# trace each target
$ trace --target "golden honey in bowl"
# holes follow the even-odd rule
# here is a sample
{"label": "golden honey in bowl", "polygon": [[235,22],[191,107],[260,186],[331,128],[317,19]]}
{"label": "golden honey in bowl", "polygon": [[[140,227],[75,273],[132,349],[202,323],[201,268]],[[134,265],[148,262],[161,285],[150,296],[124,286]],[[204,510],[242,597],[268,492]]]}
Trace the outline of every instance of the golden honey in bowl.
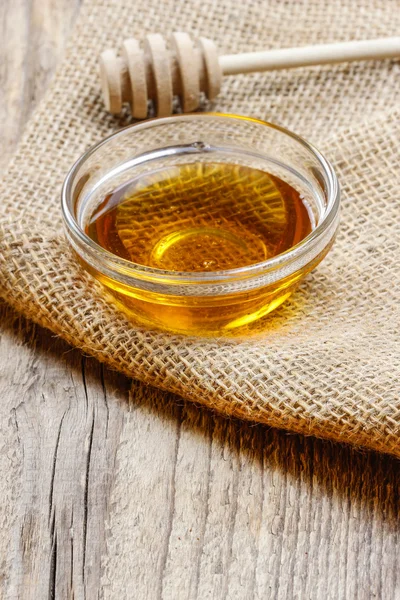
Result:
{"label": "golden honey in bowl", "polygon": [[[301,194],[288,183],[265,171],[245,165],[211,161],[170,165],[146,172],[111,191],[95,209],[86,226],[86,234],[104,249],[136,265],[168,271],[173,279],[173,273],[209,273],[227,271],[261,263],[290,249],[307,236],[315,226],[313,214]],[[112,290],[119,301],[139,322],[164,329],[200,335],[223,334],[252,323],[278,306],[289,296],[301,274],[296,273],[273,284],[249,290],[243,289],[230,294],[214,296],[161,294],[118,284],[104,274],[93,273]]]}

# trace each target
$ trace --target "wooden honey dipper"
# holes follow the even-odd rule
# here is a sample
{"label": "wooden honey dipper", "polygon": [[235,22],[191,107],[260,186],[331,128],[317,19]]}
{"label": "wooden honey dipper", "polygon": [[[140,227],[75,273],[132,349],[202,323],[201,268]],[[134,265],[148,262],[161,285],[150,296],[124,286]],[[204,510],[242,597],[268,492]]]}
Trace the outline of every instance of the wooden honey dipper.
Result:
{"label": "wooden honey dipper", "polygon": [[126,39],[122,45],[122,55],[118,56],[115,50],[104,51],[100,56],[100,68],[104,101],[108,111],[115,114],[120,112],[125,101],[130,104],[133,117],[144,120],[148,114],[148,99],[154,100],[157,116],[170,116],[173,111],[173,96],[179,96],[183,112],[192,112],[199,107],[201,92],[210,100],[214,99],[220,91],[223,75],[227,75],[353,61],[400,57],[400,37],[311,46],[220,56],[214,43],[206,38],[200,37],[195,45],[187,33],[173,33],[171,37],[171,50],[168,50],[167,45],[162,35],[156,34],[147,35],[144,40],[142,50],[137,39]]}

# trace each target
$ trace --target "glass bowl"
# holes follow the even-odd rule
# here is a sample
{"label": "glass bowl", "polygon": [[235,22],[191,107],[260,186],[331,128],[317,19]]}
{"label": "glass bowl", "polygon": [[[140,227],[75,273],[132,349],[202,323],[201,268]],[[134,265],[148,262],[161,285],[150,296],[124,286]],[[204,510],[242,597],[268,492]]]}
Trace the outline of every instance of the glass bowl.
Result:
{"label": "glass bowl", "polygon": [[[114,302],[134,320],[145,327],[203,336],[229,336],[260,331],[266,322],[265,316],[282,304],[294,290],[301,279],[322,260],[332,245],[339,221],[339,186],[333,167],[312,145],[284,128],[252,118],[227,114],[200,113],[149,120],[124,128],[98,143],[81,156],[68,173],[62,189],[62,208],[67,239],[85,269],[103,284],[110,300]],[[104,249],[86,234],[85,230],[94,211],[111,191],[138,176],[166,166],[211,161],[215,163],[233,163],[266,171],[288,183],[301,194],[312,216],[314,227],[310,234],[288,250],[262,262],[228,270],[200,272],[167,271],[133,263]]]}

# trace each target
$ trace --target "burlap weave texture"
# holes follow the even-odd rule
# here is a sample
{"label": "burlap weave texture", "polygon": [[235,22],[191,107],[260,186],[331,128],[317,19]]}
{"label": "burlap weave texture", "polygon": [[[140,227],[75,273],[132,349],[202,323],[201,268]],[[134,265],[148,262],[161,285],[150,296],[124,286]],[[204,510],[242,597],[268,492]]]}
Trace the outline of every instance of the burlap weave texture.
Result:
{"label": "burlap weave texture", "polygon": [[103,48],[118,46],[125,37],[180,30],[213,38],[223,53],[395,35],[400,31],[399,0],[287,0],[158,1],[86,0],[68,52],[45,98],[28,127],[11,166],[0,184],[2,201],[0,251],[1,295],[19,311],[115,368],[142,381],[170,390],[224,413],[296,431],[349,442],[400,455],[400,343],[398,337],[400,288],[399,255],[400,242],[399,169],[400,114],[396,107],[400,89],[400,62],[382,61],[226,78],[216,109],[263,118],[281,124],[308,138],[327,155],[337,170],[343,192],[342,227],[333,251],[271,322],[266,338],[237,342],[192,339],[138,330],[103,299],[100,286],[82,271],[71,256],[63,236],[59,198],[62,181],[73,161],[91,144],[130,121],[128,116],[115,119],[105,112],[100,96],[96,57]]}

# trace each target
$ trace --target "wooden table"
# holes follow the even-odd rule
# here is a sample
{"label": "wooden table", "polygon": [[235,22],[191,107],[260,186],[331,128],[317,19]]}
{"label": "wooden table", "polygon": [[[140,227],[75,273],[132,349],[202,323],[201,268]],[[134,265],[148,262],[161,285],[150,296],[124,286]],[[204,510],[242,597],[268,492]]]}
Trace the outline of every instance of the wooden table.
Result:
{"label": "wooden table", "polygon": [[[3,307],[0,346],[0,447],[1,599],[174,599],[370,599],[400,598],[399,553],[399,462],[390,458],[266,428],[223,419],[174,397],[136,383],[110,371]],[[0,65],[1,165],[4,169],[34,105],[42,94],[59,59],[79,8],[77,0],[3,0],[0,5]]]}

